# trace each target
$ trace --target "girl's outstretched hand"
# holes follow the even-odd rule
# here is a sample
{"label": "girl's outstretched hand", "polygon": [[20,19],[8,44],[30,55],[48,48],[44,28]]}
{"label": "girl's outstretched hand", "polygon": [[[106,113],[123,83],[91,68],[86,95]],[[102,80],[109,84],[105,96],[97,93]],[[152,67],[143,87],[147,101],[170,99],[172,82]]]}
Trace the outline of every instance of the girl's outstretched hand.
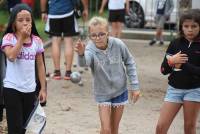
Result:
{"label": "girl's outstretched hand", "polygon": [[85,49],[85,44],[82,42],[81,42],[80,38],[76,43],[74,50],[79,54],[77,55],[82,55],[83,57]]}
{"label": "girl's outstretched hand", "polygon": [[130,94],[130,98],[133,103],[136,103],[139,98],[141,95],[140,90],[134,90],[136,91],[131,91]]}
{"label": "girl's outstretched hand", "polygon": [[39,93],[39,96],[38,97],[41,103],[44,103],[45,102],[47,97],[47,93],[45,89],[41,89]]}

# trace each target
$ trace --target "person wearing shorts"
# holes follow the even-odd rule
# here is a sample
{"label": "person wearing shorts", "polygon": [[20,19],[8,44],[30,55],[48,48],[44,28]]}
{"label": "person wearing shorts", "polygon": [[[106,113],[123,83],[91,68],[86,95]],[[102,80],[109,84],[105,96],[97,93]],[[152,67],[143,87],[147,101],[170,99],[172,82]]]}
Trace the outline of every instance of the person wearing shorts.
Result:
{"label": "person wearing shorts", "polygon": [[164,28],[164,24],[166,20],[166,17],[162,15],[157,15],[155,19],[155,23],[157,27],[157,28],[162,29]]}
{"label": "person wearing shorts", "polygon": [[80,40],[76,43],[75,48],[76,53],[77,51],[78,57],[78,61],[79,65],[83,67],[86,66],[90,67],[91,72],[93,77],[93,92],[95,100],[98,104],[100,123],[101,125],[100,130],[100,134],[118,134],[119,125],[122,117],[124,108],[126,103],[128,103],[128,89],[127,80],[129,77],[130,87],[129,91],[130,95],[130,101],[136,102],[140,96],[139,83],[136,68],[136,64],[132,55],[123,41],[118,38],[113,37],[109,36],[108,31],[108,22],[105,18],[99,17],[92,17],[88,24],[89,40],[86,45]]}
{"label": "person wearing shorts", "polygon": [[164,45],[163,32],[164,27],[164,23],[168,20],[169,20],[170,15],[172,12],[174,8],[174,5],[173,0],[156,0],[155,4],[156,8],[155,13],[155,18],[156,30],[156,34],[155,36],[149,43],[150,46],[154,45],[157,41],[159,41],[159,45]]}
{"label": "person wearing shorts", "polygon": [[[77,35],[79,34],[77,21],[74,14],[74,2],[76,1],[68,0],[49,0],[48,3],[49,3],[48,7],[48,18],[47,15],[47,9],[46,11],[47,0],[40,0],[41,6],[42,20],[47,22],[46,23],[45,32],[47,32],[52,38],[52,56],[54,65],[54,69],[53,78],[59,81],[62,77],[61,78],[60,59],[61,54],[60,49],[60,47],[62,39],[63,38],[65,46],[64,50],[65,62],[65,72],[64,79],[66,80],[70,80],[71,69],[73,60],[73,52],[74,54],[73,47],[73,39],[72,37]],[[88,0],[82,0],[83,6],[84,8],[83,15],[85,21],[88,15]]]}
{"label": "person wearing shorts", "polygon": [[108,18],[109,22],[113,23],[111,22],[119,22],[124,23],[125,21],[125,10],[124,9],[120,9],[118,10],[109,10],[109,20]]}
{"label": "person wearing shorts", "polygon": [[109,19],[108,19],[111,24],[112,29],[111,31],[111,35],[115,37],[118,37],[118,39],[121,35],[123,24],[125,21],[125,15],[126,13],[129,14],[129,0],[108,0],[110,1],[106,0],[102,0],[101,9],[100,7],[99,14],[103,14],[104,8],[107,2],[108,1],[109,17]]}
{"label": "person wearing shorts", "polygon": [[161,73],[165,75],[169,74],[168,81],[168,86],[162,107],[160,111],[160,116],[156,128],[156,134],[167,134],[169,128],[177,114],[183,108],[184,128],[184,134],[196,134],[197,119],[198,119],[200,108],[200,52],[199,54],[200,46],[200,9],[191,9],[190,11],[184,12],[180,18],[179,23],[179,35],[176,39],[172,40],[167,49],[163,61],[161,65]]}
{"label": "person wearing shorts", "polygon": [[110,106],[115,107],[122,106],[128,103],[128,89],[126,89],[122,94],[118,96],[105,101],[101,101],[97,102],[99,106]]}
{"label": "person wearing shorts", "polygon": [[186,101],[200,102],[200,88],[194,88],[189,90],[185,89],[181,89],[175,88],[171,86],[169,86],[166,93],[164,101],[172,102],[176,103],[180,103],[183,104],[185,100]]}

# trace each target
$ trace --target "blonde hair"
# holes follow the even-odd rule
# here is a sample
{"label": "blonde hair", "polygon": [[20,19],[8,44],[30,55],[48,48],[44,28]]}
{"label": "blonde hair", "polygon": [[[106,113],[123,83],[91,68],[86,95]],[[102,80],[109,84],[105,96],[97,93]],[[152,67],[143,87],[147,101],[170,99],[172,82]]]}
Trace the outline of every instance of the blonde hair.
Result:
{"label": "blonde hair", "polygon": [[97,16],[93,17],[92,17],[89,22],[88,25],[88,31],[90,31],[91,26],[97,26],[98,25],[105,26],[107,29],[108,31],[108,22],[105,18]]}

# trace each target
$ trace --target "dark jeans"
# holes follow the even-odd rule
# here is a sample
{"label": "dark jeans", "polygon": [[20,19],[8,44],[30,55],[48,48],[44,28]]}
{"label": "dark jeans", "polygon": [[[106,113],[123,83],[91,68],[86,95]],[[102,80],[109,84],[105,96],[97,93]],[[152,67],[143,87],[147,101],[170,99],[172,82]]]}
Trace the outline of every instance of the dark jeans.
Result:
{"label": "dark jeans", "polygon": [[20,92],[14,89],[8,88],[4,88],[4,98],[6,111],[8,130],[8,134],[25,134],[25,132],[24,125],[34,107],[34,103],[36,98],[35,93],[36,92],[26,93]]}

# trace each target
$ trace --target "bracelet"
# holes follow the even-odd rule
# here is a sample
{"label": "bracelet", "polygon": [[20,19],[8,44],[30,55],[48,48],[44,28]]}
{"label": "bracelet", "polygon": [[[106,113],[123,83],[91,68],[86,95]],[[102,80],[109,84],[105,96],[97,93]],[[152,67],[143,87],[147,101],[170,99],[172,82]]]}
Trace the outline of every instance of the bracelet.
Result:
{"label": "bracelet", "polygon": [[41,11],[41,13],[47,13],[47,11]]}
{"label": "bracelet", "polygon": [[169,66],[174,67],[174,64],[171,59],[168,59],[167,61]]}
{"label": "bracelet", "polygon": [[84,55],[84,52],[82,55],[78,55],[81,57],[85,56]]}

